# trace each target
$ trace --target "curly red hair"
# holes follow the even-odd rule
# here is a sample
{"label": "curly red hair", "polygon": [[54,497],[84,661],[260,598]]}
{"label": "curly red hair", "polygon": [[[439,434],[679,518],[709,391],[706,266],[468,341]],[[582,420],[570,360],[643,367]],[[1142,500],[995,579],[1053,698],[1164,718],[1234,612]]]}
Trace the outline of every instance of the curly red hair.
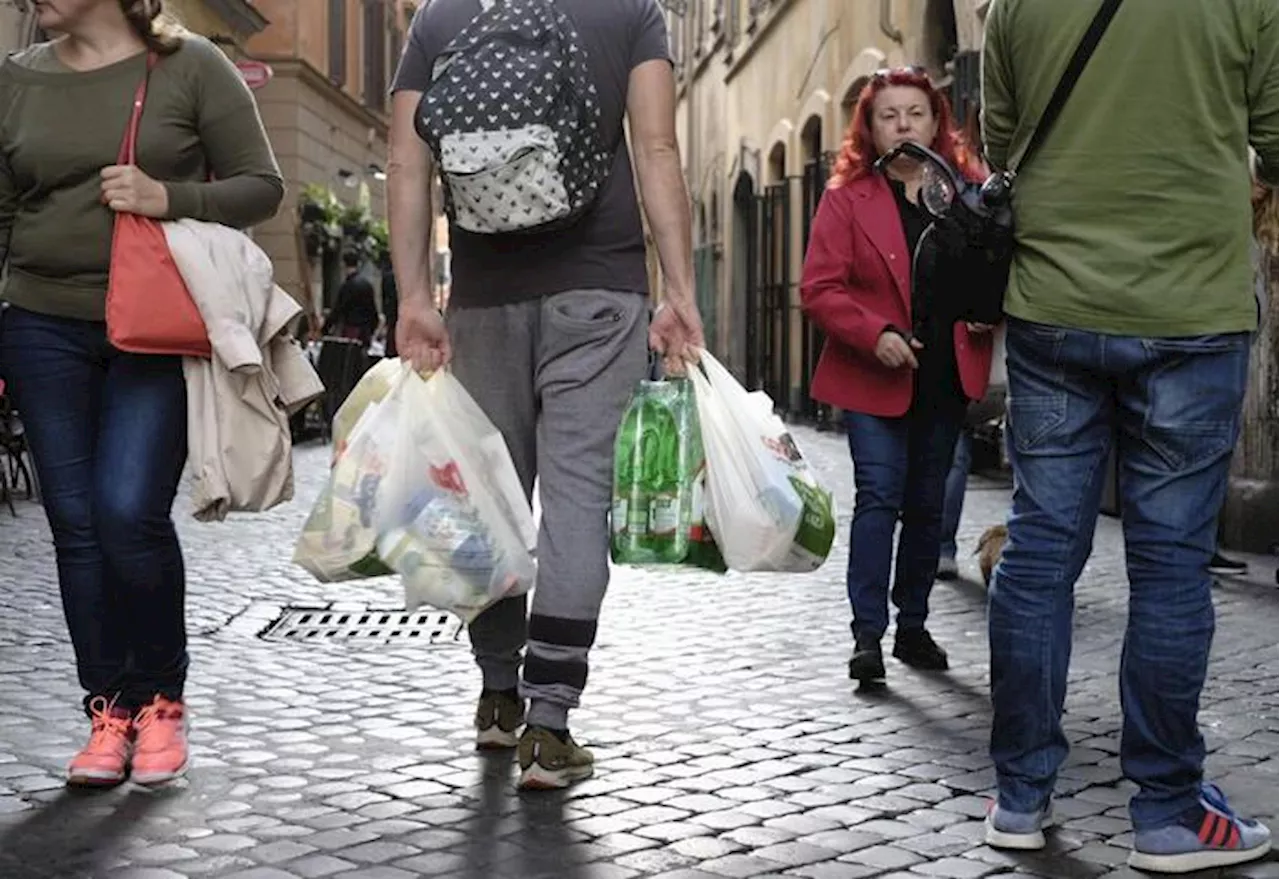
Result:
{"label": "curly red hair", "polygon": [[934,87],[927,73],[913,68],[901,68],[877,74],[870,79],[861,91],[828,183],[828,188],[838,188],[870,174],[878,157],[871,126],[871,114],[876,96],[888,86],[900,86],[916,88],[928,95],[932,111],[937,122],[937,132],[930,148],[949,162],[967,179],[980,181],[985,175],[981,162],[972,154],[955,124],[948,99],[943,92]]}

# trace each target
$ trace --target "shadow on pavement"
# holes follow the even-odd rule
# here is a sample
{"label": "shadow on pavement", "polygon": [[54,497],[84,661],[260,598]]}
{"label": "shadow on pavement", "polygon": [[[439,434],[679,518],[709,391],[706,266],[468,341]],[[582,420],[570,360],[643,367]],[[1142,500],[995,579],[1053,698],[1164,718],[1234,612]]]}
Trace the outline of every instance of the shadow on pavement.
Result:
{"label": "shadow on pavement", "polygon": [[[912,669],[900,665],[890,671],[902,678],[914,676],[944,683],[948,697],[957,696],[972,704],[975,712],[990,713],[990,692],[986,686],[977,687],[949,671],[924,671]],[[868,702],[892,702],[927,721],[936,720],[926,710],[893,686],[893,680],[891,676],[884,681],[863,681],[854,686],[854,696]]]}
{"label": "shadow on pavement", "polygon": [[515,751],[492,751],[479,753],[481,773],[472,817],[465,825],[467,840],[464,849],[465,864],[460,875],[464,879],[579,879],[584,876],[585,865],[577,846],[578,836],[566,826],[566,807],[572,794],[568,791],[521,794],[513,789]]}
{"label": "shadow on pavement", "polygon": [[[1037,851],[1021,851],[1003,850],[999,851],[1009,866],[1013,866],[1019,871],[1036,875],[1058,877],[1065,879],[1096,877],[1107,872],[1107,865],[1081,857],[1078,853],[1078,843],[1074,845],[1060,837],[1057,828],[1049,827],[1045,829],[1046,847]],[[1127,870],[1122,864],[1124,856],[1123,850],[1117,849],[1111,853],[1119,860],[1111,865],[1112,871]],[[1194,876],[1219,875],[1214,871],[1209,873],[1188,874]],[[1131,876],[1139,877],[1144,874],[1129,872]]]}
{"label": "shadow on pavement", "polygon": [[467,841],[464,847],[465,864],[461,875],[467,879],[487,879],[494,876],[508,876],[512,865],[506,862],[519,855],[519,849],[513,846],[512,816],[515,806],[512,800],[511,771],[515,756],[514,750],[477,751],[481,772],[480,782],[475,790],[479,797],[473,805],[475,815],[465,823]]}
{"label": "shadow on pavement", "polygon": [[524,852],[517,869],[485,879],[563,879],[581,879],[586,875],[587,859],[585,850],[579,850],[581,836],[571,831],[567,823],[566,807],[572,795],[571,791],[546,791],[519,794],[519,808],[524,822],[519,834],[519,843]]}
{"label": "shadow on pavement", "polygon": [[145,791],[132,786],[124,792],[66,789],[55,799],[20,822],[9,825],[0,837],[0,866],[6,879],[41,879],[81,874],[88,871],[91,876],[107,861],[116,843],[147,815],[163,799],[163,792]]}
{"label": "shadow on pavement", "polygon": [[1246,577],[1214,576],[1213,581],[1213,588],[1215,592],[1230,593],[1240,596],[1264,596],[1272,600],[1276,590],[1276,584],[1269,582],[1269,577],[1265,579],[1251,575]]}

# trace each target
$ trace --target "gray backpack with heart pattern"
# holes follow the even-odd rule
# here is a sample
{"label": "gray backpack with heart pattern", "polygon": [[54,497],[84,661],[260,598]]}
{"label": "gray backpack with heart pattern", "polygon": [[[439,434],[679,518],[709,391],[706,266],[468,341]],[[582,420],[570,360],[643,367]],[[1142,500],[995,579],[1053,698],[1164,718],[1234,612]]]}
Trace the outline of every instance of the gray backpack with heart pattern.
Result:
{"label": "gray backpack with heart pattern", "polygon": [[448,219],[458,228],[481,234],[546,232],[572,225],[592,206],[611,172],[617,138],[605,138],[597,89],[591,79],[584,46],[571,20],[553,0],[481,0],[481,13],[440,53],[415,117],[416,128],[433,152],[440,174]]}

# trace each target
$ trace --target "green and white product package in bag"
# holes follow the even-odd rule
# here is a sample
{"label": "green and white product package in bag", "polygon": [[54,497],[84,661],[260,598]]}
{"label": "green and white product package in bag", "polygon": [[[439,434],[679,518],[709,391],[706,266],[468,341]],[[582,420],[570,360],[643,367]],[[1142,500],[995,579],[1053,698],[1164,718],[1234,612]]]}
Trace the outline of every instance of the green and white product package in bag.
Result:
{"label": "green and white product package in bag", "polygon": [[694,388],[706,458],[706,520],[729,568],[738,571],[810,572],[819,568],[829,555],[835,537],[835,513],[832,494],[819,483],[783,422],[773,411],[773,401],[763,392],[747,392],[724,366],[704,350],[699,366],[688,371]]}
{"label": "green and white product package in bag", "polygon": [[402,576],[407,610],[426,605],[453,612],[468,623],[496,601],[525,593],[534,586],[536,531],[533,515],[504,438],[450,371],[438,371],[425,381],[411,372],[387,399],[395,398],[400,405],[397,442],[375,511],[378,558]]}

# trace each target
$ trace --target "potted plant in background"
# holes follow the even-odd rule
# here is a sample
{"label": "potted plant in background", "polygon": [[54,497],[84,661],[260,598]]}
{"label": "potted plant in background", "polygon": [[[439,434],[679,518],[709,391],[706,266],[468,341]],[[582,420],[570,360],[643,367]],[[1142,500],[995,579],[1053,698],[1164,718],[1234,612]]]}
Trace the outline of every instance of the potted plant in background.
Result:
{"label": "potted plant in background", "polygon": [[370,247],[368,258],[377,265],[381,266],[389,260],[389,232],[387,223],[382,220],[374,220],[369,237]]}
{"label": "potted plant in background", "polygon": [[299,219],[308,258],[315,259],[328,250],[336,249],[342,242],[342,229],[343,205],[331,190],[319,184],[306,184],[299,195],[298,209]]}
{"label": "potted plant in background", "polygon": [[361,204],[343,206],[340,216],[340,224],[343,237],[347,242],[361,242],[368,237],[372,227],[373,220],[368,209]]}

